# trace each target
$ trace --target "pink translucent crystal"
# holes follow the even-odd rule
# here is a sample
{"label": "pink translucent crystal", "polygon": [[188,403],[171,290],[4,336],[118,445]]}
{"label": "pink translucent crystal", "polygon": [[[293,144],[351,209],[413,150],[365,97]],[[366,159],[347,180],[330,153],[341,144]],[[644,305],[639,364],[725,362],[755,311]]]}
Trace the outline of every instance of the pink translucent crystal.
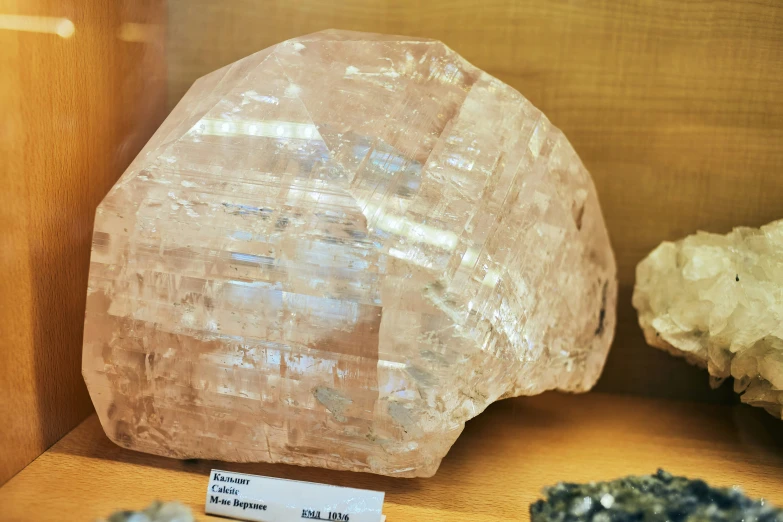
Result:
{"label": "pink translucent crystal", "polygon": [[106,435],[123,447],[172,457],[281,462],[411,477],[432,475],[466,423],[496,399],[551,390],[589,390],[600,374],[615,329],[615,263],[592,180],[563,134],[517,91],[473,66],[438,41],[327,30],[281,43],[198,79],[101,204],[96,217],[86,313],[83,373]]}

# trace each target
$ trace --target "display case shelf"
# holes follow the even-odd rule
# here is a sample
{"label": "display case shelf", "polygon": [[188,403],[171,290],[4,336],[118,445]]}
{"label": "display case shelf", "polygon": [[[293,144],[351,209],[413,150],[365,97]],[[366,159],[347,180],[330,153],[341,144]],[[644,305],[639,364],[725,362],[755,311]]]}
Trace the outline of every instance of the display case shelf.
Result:
{"label": "display case shelf", "polygon": [[528,520],[528,505],[536,499],[544,486],[560,481],[591,481],[654,472],[659,466],[673,473],[703,478],[715,486],[741,485],[745,492],[783,506],[783,424],[762,411],[742,405],[730,406],[660,400],[597,393],[574,395],[549,393],[541,396],[500,401],[469,423],[433,479],[403,479],[283,465],[239,464],[205,461],[179,461],[126,450],[111,443],[104,434],[96,416],[92,415],[0,489],[3,521],[29,521],[95,520],[116,510],[141,508],[156,499],[180,501],[191,507],[198,520],[214,519],[203,514],[209,471],[212,467],[249,473],[386,491],[385,513],[390,521],[497,521]]}

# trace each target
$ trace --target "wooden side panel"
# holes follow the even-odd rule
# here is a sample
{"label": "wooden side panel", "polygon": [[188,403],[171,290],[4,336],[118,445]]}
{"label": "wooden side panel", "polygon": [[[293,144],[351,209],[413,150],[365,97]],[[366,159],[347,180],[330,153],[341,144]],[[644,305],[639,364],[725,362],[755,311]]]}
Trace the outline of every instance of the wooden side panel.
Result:
{"label": "wooden side panel", "polygon": [[618,258],[621,287],[617,340],[599,388],[604,390],[723,401],[732,395],[729,389],[709,391],[706,374],[645,345],[630,304],[635,265],[657,244],[703,229],[722,233],[737,225],[757,226],[783,216],[783,4],[772,0],[746,2],[659,0],[644,2],[545,0],[428,0],[272,0],[261,2],[246,0],[169,0],[169,106],[176,102],[196,78],[239,58],[283,40],[329,27],[438,38],[480,67],[517,88],[564,130],[594,176]]}
{"label": "wooden side panel", "polygon": [[0,125],[0,420],[0,485],[7,480],[93,411],[81,377],[81,341],[93,216],[97,204],[158,125],[165,113],[165,64],[162,25],[165,21],[165,7],[160,0],[106,2],[102,1],[4,0],[0,2],[0,99],[2,118]]}

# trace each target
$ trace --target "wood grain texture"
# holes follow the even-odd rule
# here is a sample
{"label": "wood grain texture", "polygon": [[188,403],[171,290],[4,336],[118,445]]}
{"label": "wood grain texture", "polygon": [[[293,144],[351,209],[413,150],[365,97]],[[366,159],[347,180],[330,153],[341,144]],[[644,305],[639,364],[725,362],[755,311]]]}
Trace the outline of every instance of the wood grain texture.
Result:
{"label": "wood grain texture", "polygon": [[710,391],[705,373],[644,345],[630,301],[636,264],[660,242],[702,230],[725,233],[737,225],[758,226],[783,216],[783,3],[776,1],[677,0],[576,2],[569,0],[434,0],[426,2],[415,0],[225,0],[169,0],[169,105],[177,101],[196,78],[253,52],[292,37],[332,27],[346,29],[439,38],[472,62],[518,89],[564,130],[594,177],[618,259],[621,294],[617,340],[598,388],[602,390],[720,401],[733,397],[728,386],[718,392]]}
{"label": "wood grain texture", "polygon": [[423,520],[434,522],[527,520],[528,505],[538,498],[542,487],[564,480],[575,481],[603,480],[631,474],[652,473],[660,466],[674,473],[703,478],[717,486],[741,485],[748,494],[783,506],[783,424],[760,411],[744,406],[713,405],[623,397],[596,393],[579,396],[549,394],[532,398],[511,399],[495,404],[469,424],[433,479],[402,479],[282,465],[216,463],[204,461],[189,463],[128,451],[109,442],[94,415],[0,489],[0,504],[7,522],[26,521],[94,520],[121,508],[139,509],[156,499],[179,500],[191,507],[198,520],[214,519],[203,514],[209,470],[214,467],[247,473],[386,491],[385,509],[389,522]]}
{"label": "wood grain texture", "polygon": [[0,129],[0,357],[0,485],[84,419],[92,410],[81,376],[81,341],[93,216],[98,203],[162,119],[165,108],[165,73],[162,36],[157,42],[130,42],[120,38],[120,29],[125,23],[162,24],[166,13],[160,0],[106,2],[37,0],[24,2],[1,0],[0,14],[69,18],[74,23],[75,33],[68,39],[54,34],[0,30],[0,90],[3,116]]}

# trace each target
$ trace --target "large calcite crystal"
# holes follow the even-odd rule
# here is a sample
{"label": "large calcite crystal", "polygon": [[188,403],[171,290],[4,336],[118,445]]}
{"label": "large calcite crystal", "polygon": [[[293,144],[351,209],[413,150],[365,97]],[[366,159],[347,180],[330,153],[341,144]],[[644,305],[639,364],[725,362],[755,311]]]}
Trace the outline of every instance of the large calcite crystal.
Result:
{"label": "large calcite crystal", "polygon": [[783,399],[783,219],[757,229],[739,227],[726,236],[701,232],[675,243],[664,242],[638,265],[633,304],[639,313],[639,321],[648,343],[708,369],[715,386],[732,375],[736,392],[742,393],[742,401],[765,409],[778,418],[782,417]]}
{"label": "large calcite crystal", "polygon": [[468,420],[500,398],[549,390],[586,391],[598,378],[614,332],[616,295],[615,264],[592,180],[563,134],[518,92],[470,64],[438,41],[328,30],[285,42],[250,56],[198,80],[103,201],[96,216],[86,315],[83,372],[103,427],[110,438],[124,447],[172,457],[291,463],[409,477],[432,475]]}

